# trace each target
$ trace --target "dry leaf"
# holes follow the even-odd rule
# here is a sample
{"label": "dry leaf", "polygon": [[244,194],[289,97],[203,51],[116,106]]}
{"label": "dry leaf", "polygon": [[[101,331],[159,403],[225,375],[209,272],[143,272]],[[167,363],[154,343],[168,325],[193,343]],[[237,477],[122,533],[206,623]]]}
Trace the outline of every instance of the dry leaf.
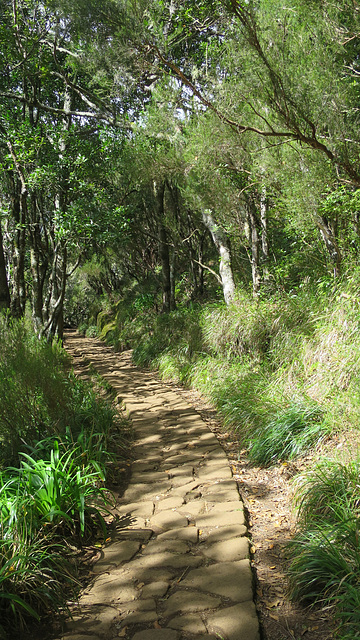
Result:
{"label": "dry leaf", "polygon": [[153,625],[154,628],[156,629],[160,629],[162,628],[158,621],[155,621]]}

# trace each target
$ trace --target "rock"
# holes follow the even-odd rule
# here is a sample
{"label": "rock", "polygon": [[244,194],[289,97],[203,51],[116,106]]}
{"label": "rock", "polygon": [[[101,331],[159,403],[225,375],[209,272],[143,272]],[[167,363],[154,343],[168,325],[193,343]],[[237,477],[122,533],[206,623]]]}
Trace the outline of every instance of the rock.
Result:
{"label": "rock", "polygon": [[206,592],[226,597],[235,602],[247,601],[252,599],[252,577],[249,560],[241,560],[236,562],[225,562],[197,569],[190,571],[181,583],[183,587],[194,588]]}
{"label": "rock", "polygon": [[227,638],[229,640],[239,640],[243,638],[247,640],[260,640],[258,620],[254,603],[252,601],[242,603],[219,611],[207,617],[207,622],[208,630],[215,632],[218,636]]}
{"label": "rock", "polygon": [[185,613],[203,611],[207,609],[214,609],[221,604],[221,599],[199,592],[187,591],[177,591],[167,599],[165,609],[163,613],[164,618],[179,612]]}

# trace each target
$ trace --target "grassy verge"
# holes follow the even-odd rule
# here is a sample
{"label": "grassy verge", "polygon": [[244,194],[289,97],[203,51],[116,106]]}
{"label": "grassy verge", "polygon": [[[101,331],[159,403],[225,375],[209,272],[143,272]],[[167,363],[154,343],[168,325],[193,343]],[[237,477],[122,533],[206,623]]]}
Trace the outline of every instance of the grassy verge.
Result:
{"label": "grassy verge", "polygon": [[360,509],[359,492],[360,460],[357,456],[355,460],[342,461],[336,460],[323,460],[299,484],[297,499],[299,514],[298,532],[291,544],[292,560],[290,566],[291,589],[294,598],[307,604],[319,603],[325,606],[334,608],[335,618],[339,622],[338,637],[344,640],[360,637]]}
{"label": "grassy verge", "polygon": [[108,508],[112,506],[112,497],[105,487],[115,450],[118,461],[128,453],[126,446],[128,427],[115,413],[109,402],[96,396],[91,386],[75,378],[69,370],[69,361],[64,351],[57,345],[51,346],[35,338],[22,322],[7,323],[1,320],[0,329],[0,621],[0,638],[12,638],[27,633],[27,625],[66,610],[66,601],[74,597],[79,588],[76,548],[106,537],[105,519]]}
{"label": "grassy verge", "polygon": [[[354,274],[334,288],[308,286],[291,293],[256,301],[242,292],[229,308],[222,304],[182,307],[168,315],[156,316],[150,309],[125,322],[107,318],[109,332],[105,331],[103,337],[116,344],[134,348],[133,357],[137,365],[155,367],[164,378],[178,381],[201,392],[209,398],[221,416],[226,429],[239,439],[239,448],[247,448],[249,457],[257,464],[267,466],[302,455],[321,441],[349,428],[358,430],[360,423],[360,305],[359,301],[360,277]],[[317,602],[334,607],[339,620],[339,637],[343,640],[359,637],[360,572],[359,559],[359,464],[350,458],[349,464],[323,462],[304,483],[299,503],[299,530],[293,544],[294,554],[290,570],[293,597],[307,604]],[[118,304],[117,317],[126,315]]]}

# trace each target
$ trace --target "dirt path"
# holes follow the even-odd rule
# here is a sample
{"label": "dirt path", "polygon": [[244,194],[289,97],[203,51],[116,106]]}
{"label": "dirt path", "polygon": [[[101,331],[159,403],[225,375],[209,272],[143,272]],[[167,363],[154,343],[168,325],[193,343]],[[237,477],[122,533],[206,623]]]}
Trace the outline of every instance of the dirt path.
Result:
{"label": "dirt path", "polygon": [[94,580],[80,597],[80,611],[68,625],[60,640],[112,640],[119,637],[137,640],[200,640],[222,638],[229,640],[260,640],[259,627],[253,597],[253,583],[243,505],[225,453],[216,438],[193,407],[169,386],[161,383],[152,374],[137,369],[132,363],[129,353],[116,354],[97,340],[82,338],[74,333],[67,333],[65,346],[76,360],[86,356],[116,391],[118,399],[124,403],[134,426],[136,439],[133,450],[134,460],[129,484],[117,507],[119,517],[114,538],[103,551],[101,559],[94,565]]}

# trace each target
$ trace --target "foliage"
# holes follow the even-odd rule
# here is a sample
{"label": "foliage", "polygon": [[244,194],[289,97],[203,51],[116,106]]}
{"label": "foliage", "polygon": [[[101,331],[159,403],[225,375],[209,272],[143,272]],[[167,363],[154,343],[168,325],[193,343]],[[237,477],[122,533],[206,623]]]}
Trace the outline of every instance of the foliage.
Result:
{"label": "foliage", "polygon": [[[75,596],[78,589],[77,568],[73,555],[74,546],[106,538],[105,517],[113,503],[112,495],[104,486],[115,450],[119,460],[128,455],[128,425],[120,418],[115,420],[114,411],[108,400],[98,398],[89,383],[78,381],[69,370],[69,359],[58,343],[51,345],[44,340],[39,340],[23,321],[14,321],[4,318],[1,322],[0,347],[0,385],[2,396],[0,416],[1,467],[0,472],[0,608],[2,629],[16,633],[33,619],[37,621],[48,615],[53,615],[66,610],[66,600]],[[102,381],[95,377],[95,388],[104,390]]]}
{"label": "foliage", "polygon": [[114,416],[113,411],[105,401],[97,400],[90,386],[76,379],[65,367],[69,364],[65,353],[56,343],[52,346],[36,338],[31,330],[27,329],[24,322],[7,322],[3,320],[0,325],[0,388],[2,400],[0,410],[0,463],[8,465],[18,463],[18,452],[26,446],[30,447],[47,437],[63,437],[66,432],[71,433],[75,441],[85,432],[102,433],[106,439]]}
{"label": "foliage", "polygon": [[318,603],[335,608],[335,618],[339,620],[338,637],[343,640],[357,636],[359,628],[358,606],[360,599],[360,588],[359,577],[360,563],[359,540],[359,494],[358,490],[359,472],[359,459],[345,461],[323,459],[299,484],[297,499],[299,506],[299,515],[298,532],[290,545],[291,559],[289,572],[293,597],[306,603]]}

